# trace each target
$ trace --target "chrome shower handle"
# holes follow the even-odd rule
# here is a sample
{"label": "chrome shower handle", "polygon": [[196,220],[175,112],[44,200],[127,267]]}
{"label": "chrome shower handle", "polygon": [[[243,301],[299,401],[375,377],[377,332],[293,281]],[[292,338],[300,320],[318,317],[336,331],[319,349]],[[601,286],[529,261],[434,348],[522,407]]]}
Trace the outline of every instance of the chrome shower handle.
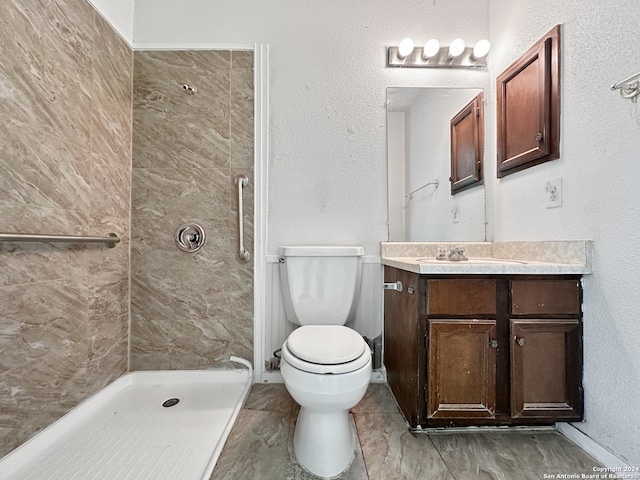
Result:
{"label": "chrome shower handle", "polygon": [[238,231],[238,248],[237,257],[240,262],[246,263],[251,259],[251,255],[249,251],[245,249],[244,242],[244,225],[243,202],[243,188],[247,186],[249,180],[247,176],[239,173],[233,180],[237,187],[238,206],[237,211]]}
{"label": "chrome shower handle", "polygon": [[184,224],[179,227],[178,228],[175,233],[174,238],[179,249],[189,253],[194,253],[200,250],[204,246],[206,239],[206,235],[204,229],[198,224]]}

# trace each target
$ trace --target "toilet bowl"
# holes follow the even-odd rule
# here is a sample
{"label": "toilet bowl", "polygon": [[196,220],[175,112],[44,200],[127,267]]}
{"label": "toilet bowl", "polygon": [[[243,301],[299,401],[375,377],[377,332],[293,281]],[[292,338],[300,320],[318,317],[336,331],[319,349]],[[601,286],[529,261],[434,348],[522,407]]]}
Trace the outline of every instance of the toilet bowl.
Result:
{"label": "toilet bowl", "polygon": [[368,387],[372,370],[371,351],[362,337],[353,330],[341,325],[307,325],[294,330],[282,346],[281,373],[287,389],[294,400],[301,406],[294,434],[294,447],[296,458],[302,466],[315,475],[327,478],[336,476],[347,469],[354,455],[355,445],[348,411],[362,399]]}

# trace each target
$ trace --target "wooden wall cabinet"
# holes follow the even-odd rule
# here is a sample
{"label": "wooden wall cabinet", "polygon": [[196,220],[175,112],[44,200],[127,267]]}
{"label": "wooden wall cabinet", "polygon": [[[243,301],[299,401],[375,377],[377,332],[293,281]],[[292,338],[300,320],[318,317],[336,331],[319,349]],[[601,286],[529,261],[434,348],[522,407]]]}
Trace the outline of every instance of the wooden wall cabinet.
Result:
{"label": "wooden wall cabinet", "polygon": [[483,183],[484,132],[484,101],[483,94],[479,93],[475,98],[453,117],[450,123],[451,140],[451,194],[453,195],[462,191]]}
{"label": "wooden wall cabinet", "polygon": [[411,427],[441,426],[550,424],[559,421],[574,421],[582,419],[582,352],[581,289],[580,276],[434,276],[420,275],[385,266],[385,282],[403,281],[403,292],[385,291],[385,363],[389,385]]}
{"label": "wooden wall cabinet", "polygon": [[559,158],[560,124],[560,25],[558,25],[535,44],[519,59],[497,77],[497,176],[502,177],[535,165]]}

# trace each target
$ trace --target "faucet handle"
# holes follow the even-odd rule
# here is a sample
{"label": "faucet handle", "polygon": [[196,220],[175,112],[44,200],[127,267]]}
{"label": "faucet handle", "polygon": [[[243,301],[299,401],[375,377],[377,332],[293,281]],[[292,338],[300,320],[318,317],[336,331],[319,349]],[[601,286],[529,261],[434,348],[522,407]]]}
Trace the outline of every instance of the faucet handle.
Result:
{"label": "faucet handle", "polygon": [[448,258],[451,261],[461,261],[468,260],[468,259],[464,254],[464,253],[466,249],[463,245],[459,245],[453,248],[452,248]]}

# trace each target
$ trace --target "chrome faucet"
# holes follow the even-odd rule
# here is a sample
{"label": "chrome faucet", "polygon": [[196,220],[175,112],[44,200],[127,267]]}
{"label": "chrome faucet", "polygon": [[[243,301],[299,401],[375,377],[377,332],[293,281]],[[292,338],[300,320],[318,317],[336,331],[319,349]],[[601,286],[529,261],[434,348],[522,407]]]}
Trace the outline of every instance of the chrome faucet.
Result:
{"label": "chrome faucet", "polygon": [[449,251],[448,260],[451,261],[467,261],[468,259],[465,255],[465,250],[466,250],[464,246],[457,246],[453,248],[452,248],[450,252]]}
{"label": "chrome faucet", "polygon": [[441,245],[438,248],[438,253],[436,257],[437,260],[452,261],[467,261],[468,259],[465,255],[466,250],[464,246],[460,245],[450,249],[448,253],[445,247]]}

